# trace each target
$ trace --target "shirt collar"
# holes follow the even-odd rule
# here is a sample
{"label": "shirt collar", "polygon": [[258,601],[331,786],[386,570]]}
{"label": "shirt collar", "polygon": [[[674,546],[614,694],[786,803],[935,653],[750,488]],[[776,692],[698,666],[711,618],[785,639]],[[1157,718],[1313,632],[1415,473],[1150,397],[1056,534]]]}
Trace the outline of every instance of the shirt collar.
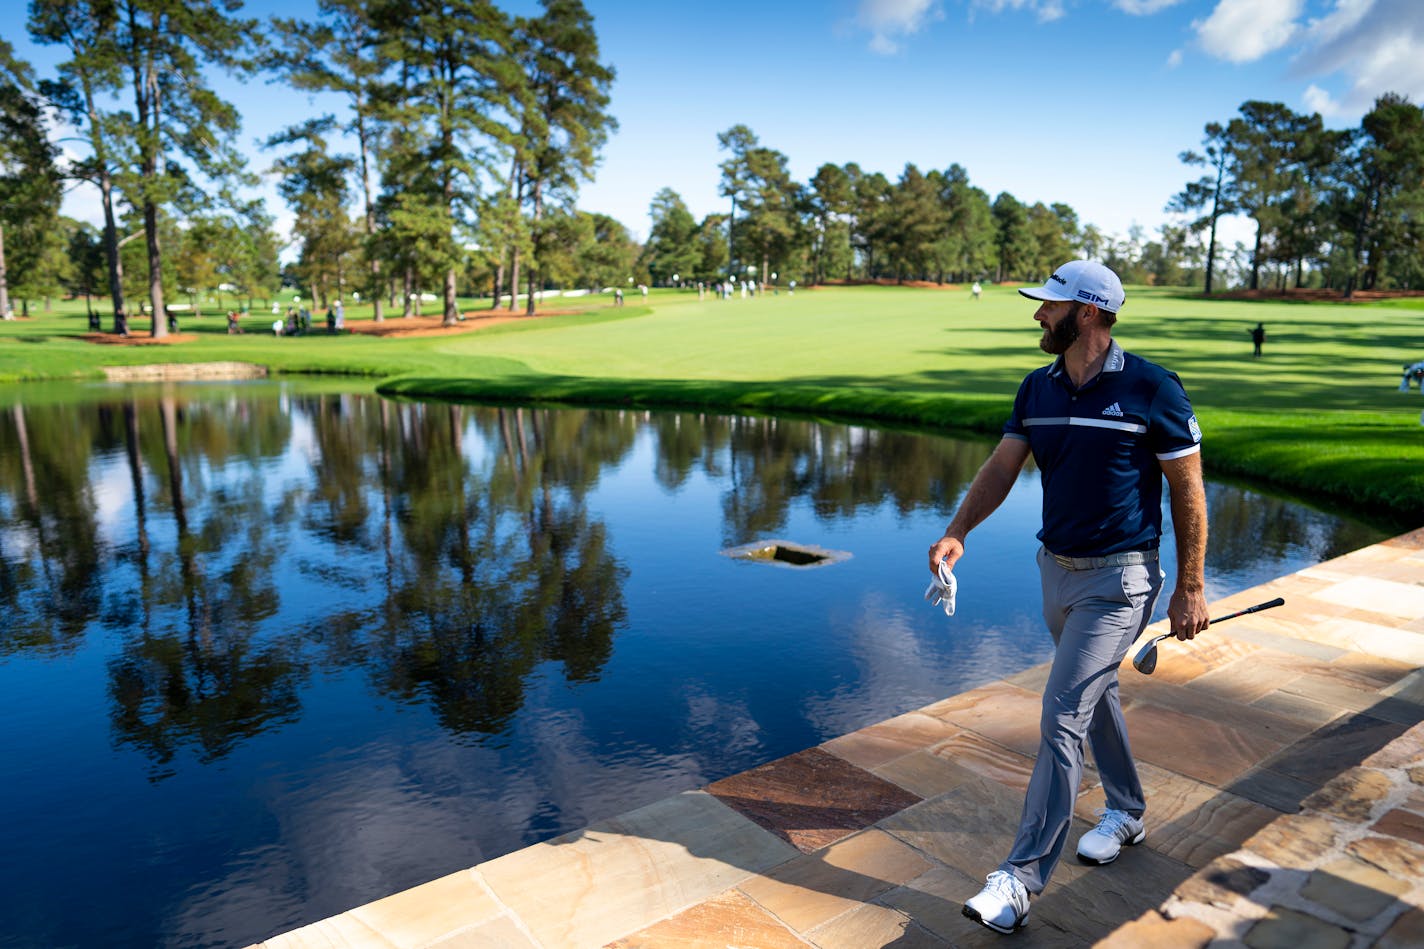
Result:
{"label": "shirt collar", "polygon": [[[1125,352],[1114,338],[1110,342],[1110,346],[1103,366],[1100,372],[1115,372],[1122,371],[1125,366]],[[1063,374],[1063,356],[1059,355],[1049,368],[1049,377],[1057,377]]]}

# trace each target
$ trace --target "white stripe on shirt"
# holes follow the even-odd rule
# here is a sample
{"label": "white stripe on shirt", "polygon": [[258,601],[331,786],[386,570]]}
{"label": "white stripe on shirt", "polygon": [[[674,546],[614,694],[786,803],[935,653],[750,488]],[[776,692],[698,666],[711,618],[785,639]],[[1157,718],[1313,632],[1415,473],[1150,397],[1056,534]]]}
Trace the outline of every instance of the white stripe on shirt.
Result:
{"label": "white stripe on shirt", "polygon": [[1193,454],[1200,451],[1200,444],[1196,444],[1186,448],[1170,452],[1155,454],[1159,460],[1171,460]]}
{"label": "white stripe on shirt", "polygon": [[1071,417],[1044,417],[1040,418],[1027,418],[1022,421],[1023,427],[1060,425],[1104,428],[1138,434],[1144,434],[1148,431],[1146,425],[1102,419]]}

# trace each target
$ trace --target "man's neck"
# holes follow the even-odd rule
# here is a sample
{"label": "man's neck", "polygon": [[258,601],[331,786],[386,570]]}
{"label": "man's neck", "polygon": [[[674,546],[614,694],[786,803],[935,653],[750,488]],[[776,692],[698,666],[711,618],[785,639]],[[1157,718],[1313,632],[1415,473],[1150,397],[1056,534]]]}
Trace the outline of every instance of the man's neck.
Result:
{"label": "man's neck", "polygon": [[1110,333],[1085,333],[1079,336],[1063,355],[1063,365],[1075,387],[1080,388],[1099,374],[1104,366],[1112,341]]}

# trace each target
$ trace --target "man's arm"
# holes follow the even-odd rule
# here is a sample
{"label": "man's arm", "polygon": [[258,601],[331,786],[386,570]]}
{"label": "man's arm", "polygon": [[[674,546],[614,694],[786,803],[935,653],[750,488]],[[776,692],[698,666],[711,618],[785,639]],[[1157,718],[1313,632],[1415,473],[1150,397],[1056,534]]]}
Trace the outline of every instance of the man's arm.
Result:
{"label": "man's arm", "polygon": [[957,511],[941,538],[929,550],[929,569],[932,574],[937,574],[941,560],[947,561],[950,570],[964,553],[964,540],[967,534],[993,512],[1007,496],[1030,453],[1028,442],[1022,438],[1005,436],[977,473]]}
{"label": "man's arm", "polygon": [[1200,452],[1195,452],[1185,456],[1159,462],[1168,482],[1173,527],[1177,551],[1177,581],[1169,603],[1168,614],[1171,632],[1180,640],[1190,640],[1210,624],[1204,590],[1204,563],[1207,540],[1207,513]]}

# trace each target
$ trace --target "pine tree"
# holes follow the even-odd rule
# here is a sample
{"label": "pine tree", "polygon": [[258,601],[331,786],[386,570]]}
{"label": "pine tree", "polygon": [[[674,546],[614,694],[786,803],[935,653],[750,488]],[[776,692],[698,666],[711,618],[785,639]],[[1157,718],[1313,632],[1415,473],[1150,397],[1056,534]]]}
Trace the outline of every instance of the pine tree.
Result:
{"label": "pine tree", "polygon": [[244,180],[243,161],[233,143],[241,125],[237,111],[206,84],[201,66],[211,63],[241,74],[255,67],[249,55],[258,45],[257,22],[232,16],[225,0],[187,0],[179,5],[165,0],[115,0],[116,17],[109,52],[122,69],[109,74],[111,81],[124,74],[135,112],[112,114],[103,125],[113,131],[114,151],[131,157],[130,165],[114,177],[130,202],[141,211],[146,251],[147,289],[152,312],[152,335],[158,339],[166,335],[160,223],[165,207],[173,203],[189,180],[174,164],[179,157],[186,158],[205,178],[217,182]]}
{"label": "pine tree", "polygon": [[608,111],[614,69],[599,62],[599,47],[592,18],[580,0],[541,0],[544,11],[539,17],[519,21],[517,49],[524,75],[512,100],[520,116],[519,138],[528,162],[525,168],[534,252],[528,272],[527,313],[533,316],[539,279],[539,257],[547,245],[541,223],[547,204],[571,207],[580,180],[590,180],[600,149],[618,125]]}
{"label": "pine tree", "polygon": [[344,129],[356,135],[369,280],[365,284],[367,297],[372,302],[374,322],[384,322],[382,260],[376,249],[377,211],[371,183],[379,138],[377,90],[389,62],[379,55],[381,39],[375,24],[376,0],[319,0],[317,23],[279,19],[273,22],[283,42],[283,50],[274,57],[273,63],[297,89],[335,92],[348,97],[350,113]]}
{"label": "pine tree", "polygon": [[[42,102],[35,88],[33,72],[29,65],[15,58],[11,45],[0,39],[0,317],[11,319],[10,283],[28,284],[31,290],[44,288],[55,239],[64,244],[57,225],[61,191],[54,146],[50,143],[43,118]],[[6,236],[11,239],[7,258]]]}
{"label": "pine tree", "polygon": [[509,141],[509,129],[499,121],[512,110],[511,91],[518,88],[516,62],[509,56],[511,23],[504,13],[486,0],[384,2],[372,17],[383,39],[379,53],[395,64],[401,76],[378,91],[379,114],[391,128],[385,166],[386,195],[383,199],[397,241],[412,253],[404,262],[407,282],[426,266],[440,273],[443,285],[443,325],[455,325],[460,316],[456,300],[457,274],[464,261],[463,244],[473,237],[480,196],[480,173],[487,162],[491,145]]}
{"label": "pine tree", "polygon": [[77,128],[84,131],[91,153],[68,171],[75,178],[89,181],[98,188],[104,220],[102,240],[115,332],[120,332],[120,315],[125,311],[123,279],[114,206],[115,159],[113,154],[112,133],[97,98],[99,92],[116,90],[122,83],[121,62],[114,39],[117,11],[115,4],[101,0],[30,0],[29,34],[39,43],[64,46],[70,58],[58,65],[58,80],[44,80],[39,86],[46,97]]}

